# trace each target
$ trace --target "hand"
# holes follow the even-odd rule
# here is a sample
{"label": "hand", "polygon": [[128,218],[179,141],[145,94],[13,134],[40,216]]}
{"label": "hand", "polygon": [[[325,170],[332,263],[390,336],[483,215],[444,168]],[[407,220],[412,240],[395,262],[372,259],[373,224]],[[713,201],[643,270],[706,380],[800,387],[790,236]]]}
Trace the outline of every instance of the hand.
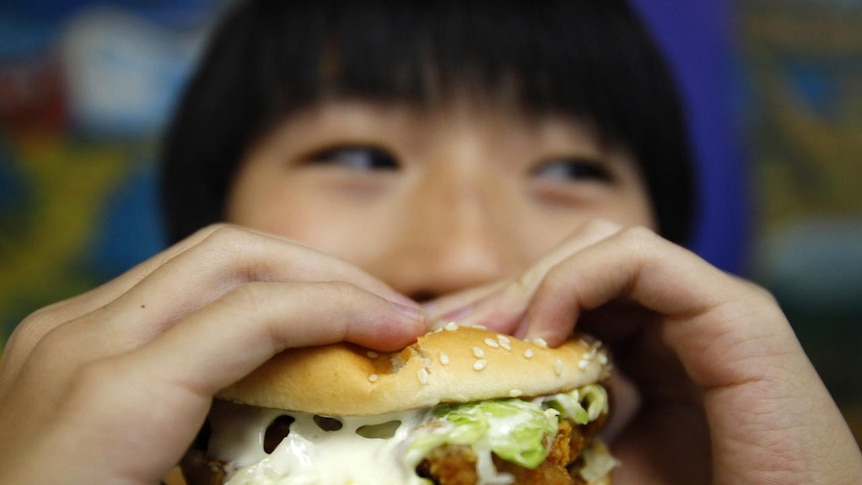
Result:
{"label": "hand", "polygon": [[38,311],[19,325],[9,341],[0,372],[0,483],[116,483],[133,484],[156,483],[177,463],[205,419],[212,396],[285,348],[349,341],[383,351],[401,349],[426,330],[417,305],[355,267],[285,240],[224,225],[206,229],[93,291]]}
{"label": "hand", "polygon": [[800,346],[788,322],[771,296],[760,288],[719,271],[695,255],[641,228],[624,229],[604,221],[587,226],[516,279],[437,300],[427,307],[440,324],[454,318],[463,324],[476,324],[528,338],[541,337],[554,346],[565,340],[575,326],[600,338],[612,348],[619,371],[611,381],[618,414],[626,423],[615,423],[614,453],[623,463],[615,474],[615,483],[782,483],[857,483],[862,475],[862,458],[845,422]]}

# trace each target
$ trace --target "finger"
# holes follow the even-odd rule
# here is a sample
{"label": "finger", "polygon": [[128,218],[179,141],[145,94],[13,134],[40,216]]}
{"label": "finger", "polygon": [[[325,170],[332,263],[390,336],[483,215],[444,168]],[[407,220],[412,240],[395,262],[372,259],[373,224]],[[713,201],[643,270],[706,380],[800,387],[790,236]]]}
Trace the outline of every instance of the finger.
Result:
{"label": "finger", "polygon": [[178,255],[195,246],[207,238],[214,232],[219,230],[223,225],[214,225],[200,230],[183,240],[140,263],[113,279],[97,287],[44,308],[36,313],[57,314],[64,318],[41,318],[38,325],[30,326],[41,326],[43,333],[54,326],[61,324],[66,320],[75,318],[90,312],[102,306],[115,299],[155,270]]}
{"label": "finger", "polygon": [[232,383],[284,349],[320,345],[343,341],[351,342],[370,348],[385,351],[397,350],[412,342],[426,330],[422,317],[361,288],[342,282],[317,283],[254,283],[243,285],[212,304],[192,314],[150,343],[129,354],[129,358],[151,369],[155,375],[171,376],[171,380],[203,395],[209,395]]}
{"label": "finger", "polygon": [[[788,335],[792,336],[782,316],[775,314],[777,307],[758,300],[766,294],[716,269],[693,253],[666,241],[646,229],[631,228],[622,231],[601,244],[586,248],[571,257],[550,272],[536,293],[527,315],[528,336],[543,338],[553,345],[565,339],[583,311],[595,309],[613,301],[627,301],[662,316],[662,320],[671,324],[662,327],[662,338],[687,366],[687,372],[700,384],[739,379],[741,376],[715,375],[717,369],[730,369],[739,367],[720,365],[737,357],[763,354],[758,347],[781,335],[779,345],[789,345]],[[681,322],[686,325],[672,325]]]}
{"label": "finger", "polygon": [[[344,281],[366,289],[407,308],[419,309],[415,303],[354,266],[284,239],[230,226],[217,226],[201,232],[185,244],[159,258],[160,262],[142,266],[141,271],[126,275],[119,281],[98,293],[97,298],[80,306],[92,308],[89,314],[58,324],[51,323],[31,333],[29,339],[19,339],[13,347],[14,355],[4,365],[1,386],[9,384],[38,343],[51,336],[48,353],[72,352],[93,360],[124,352],[146,343],[185,316],[215,300],[235,287],[249,281]],[[59,310],[52,318],[69,317]],[[117,296],[117,291],[126,288],[125,292]],[[70,348],[71,342],[79,345]]]}
{"label": "finger", "polygon": [[682,248],[663,241],[653,233],[643,229],[627,229],[597,245],[585,249],[569,258],[550,273],[536,293],[527,320],[530,335],[543,337],[551,342],[560,340],[585,310],[594,310],[612,301],[626,301],[669,318],[696,315],[720,304],[721,300],[717,295],[726,295],[729,285],[730,277],[712,268],[697,256]]}
{"label": "finger", "polygon": [[431,328],[434,329],[439,328],[452,321],[458,321],[466,317],[474,311],[474,303],[481,300],[498,291],[508,284],[508,281],[502,281],[487,285],[476,288],[472,288],[453,294],[448,295],[423,304],[422,307]]}
{"label": "finger", "polygon": [[307,247],[275,237],[242,231],[215,231],[192,251],[186,251],[158,269],[113,302],[104,310],[117,315],[138,315],[143,324],[131,328],[119,318],[108,320],[120,326],[132,345],[147,341],[177,320],[215,300],[237,286],[251,281],[296,282],[340,281],[356,286],[388,300],[419,311],[418,304],[397,292],[387,285],[355,266]]}
{"label": "finger", "polygon": [[212,233],[220,229],[222,225],[215,225],[200,230],[178,243],[140,263],[107,283],[83,293],[40,309],[18,324],[7,341],[0,367],[0,393],[4,390],[19,371],[21,366],[36,345],[48,334],[60,326],[94,311],[108,304],[168,261],[205,240]]}
{"label": "finger", "polygon": [[534,264],[516,279],[500,286],[498,290],[485,296],[478,300],[452,311],[451,315],[461,317],[456,319],[463,325],[479,325],[523,338],[526,330],[524,318],[531,299],[549,272],[572,255],[604,240],[619,232],[623,227],[613,222],[605,220],[595,220],[584,225],[576,233]]}

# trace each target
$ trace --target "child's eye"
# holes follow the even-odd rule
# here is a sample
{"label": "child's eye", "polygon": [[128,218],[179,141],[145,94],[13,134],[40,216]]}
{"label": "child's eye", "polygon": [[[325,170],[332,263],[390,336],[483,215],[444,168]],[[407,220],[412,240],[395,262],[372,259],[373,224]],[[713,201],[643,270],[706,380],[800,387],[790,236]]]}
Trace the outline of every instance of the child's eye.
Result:
{"label": "child's eye", "polygon": [[601,161],[593,159],[575,158],[557,158],[542,162],[536,167],[531,172],[533,176],[541,179],[564,182],[590,181],[605,182],[611,182],[613,178],[611,172]]}
{"label": "child's eye", "polygon": [[340,145],[342,146],[329,147],[313,153],[307,158],[310,163],[335,165],[350,169],[362,171],[385,170],[399,170],[400,164],[393,154],[382,148],[363,145]]}

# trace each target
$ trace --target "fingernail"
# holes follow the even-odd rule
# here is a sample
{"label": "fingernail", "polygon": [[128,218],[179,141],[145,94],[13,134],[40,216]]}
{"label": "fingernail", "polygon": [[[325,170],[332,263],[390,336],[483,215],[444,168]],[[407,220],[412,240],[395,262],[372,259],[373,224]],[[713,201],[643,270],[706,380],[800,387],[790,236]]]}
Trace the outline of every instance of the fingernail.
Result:
{"label": "fingernail", "polygon": [[430,318],[435,318],[438,312],[438,304],[435,302],[428,302],[420,304],[420,305],[426,316]]}
{"label": "fingernail", "polygon": [[424,322],[425,317],[424,313],[420,307],[408,305],[398,302],[388,300],[389,304],[397,311],[402,314],[419,321]]}
{"label": "fingernail", "polygon": [[524,316],[519,325],[519,326],[514,334],[515,336],[524,340],[531,341],[547,345],[549,339],[553,339],[554,337],[541,329],[531,328],[529,316]]}

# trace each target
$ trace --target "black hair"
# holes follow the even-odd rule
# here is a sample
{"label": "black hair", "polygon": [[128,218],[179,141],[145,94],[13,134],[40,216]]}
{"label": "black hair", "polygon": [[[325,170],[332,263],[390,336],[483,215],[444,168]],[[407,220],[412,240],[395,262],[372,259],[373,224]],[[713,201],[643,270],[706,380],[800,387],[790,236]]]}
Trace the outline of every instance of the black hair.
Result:
{"label": "black hair", "polygon": [[246,149],[257,137],[296,110],[330,99],[351,98],[405,102],[427,107],[465,91],[492,99],[512,100],[529,113],[565,115],[591,121],[607,140],[631,150],[643,173],[661,234],[678,243],[687,242],[694,217],[693,170],[685,123],[676,88],[663,57],[631,7],[623,0],[470,1],[452,0],[405,2],[394,0],[320,0],[301,2],[278,0],[250,0],[235,5],[218,26],[194,75],[189,81],[165,140],[162,173],[162,197],[169,238],[176,241],[205,225],[222,220],[229,182]]}

